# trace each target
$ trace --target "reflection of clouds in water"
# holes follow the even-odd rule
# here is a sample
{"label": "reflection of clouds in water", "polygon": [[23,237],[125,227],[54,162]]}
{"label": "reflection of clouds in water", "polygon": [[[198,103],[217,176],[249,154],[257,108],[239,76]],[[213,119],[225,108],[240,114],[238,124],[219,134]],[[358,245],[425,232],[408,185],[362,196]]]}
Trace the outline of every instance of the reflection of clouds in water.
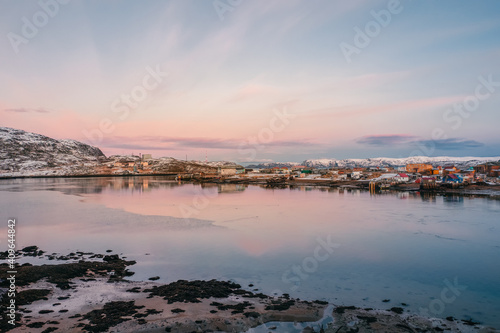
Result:
{"label": "reflection of clouds in water", "polygon": [[442,236],[437,234],[427,233],[426,233],[419,231],[420,232],[415,232],[412,234],[419,235],[423,235],[428,236],[435,237],[439,239],[454,241],[458,241],[465,242],[468,240],[462,239],[461,239],[449,237]]}
{"label": "reflection of clouds in water", "polygon": [[[496,283],[499,270],[497,256],[499,250],[497,220],[499,201],[480,199],[464,200],[465,205],[444,202],[443,196],[429,204],[413,193],[404,201],[389,193],[371,197],[367,192],[354,196],[345,188],[343,196],[338,189],[317,189],[270,190],[256,186],[240,187],[175,183],[160,177],[105,177],[107,178],[9,180],[0,182],[0,201],[4,209],[0,216],[13,212],[18,213],[23,242],[59,252],[76,249],[100,251],[110,248],[124,252],[130,259],[137,259],[137,254],[152,253],[147,262],[138,259],[134,279],[144,279],[156,275],[166,279],[226,278],[231,279],[259,276],[254,282],[263,291],[286,288],[281,279],[283,271],[312,254],[316,237],[330,234],[344,246],[303,283],[294,297],[308,298],[329,297],[332,302],[335,297],[355,303],[368,296],[373,300],[388,298],[396,299],[398,295],[414,295],[403,300],[410,304],[419,304],[413,293],[428,302],[428,295],[436,295],[431,286],[441,283],[440,277],[459,273],[475,287],[486,281],[490,287],[488,293],[466,296],[457,306],[481,309],[485,314],[494,310],[480,302],[485,300],[495,302],[500,292]],[[203,192],[210,203],[187,221],[179,214],[178,205],[183,204],[195,207],[192,199]],[[452,315],[461,315],[460,309]],[[466,268],[459,262],[467,262]]]}
{"label": "reflection of clouds in water", "polygon": [[76,231],[81,230],[92,232],[100,231],[110,233],[128,233],[132,230],[138,233],[154,230],[214,228],[223,229],[223,226],[214,226],[213,221],[193,218],[185,219],[178,217],[155,215],[144,215],[128,212],[120,208],[111,208],[84,200],[79,197],[61,195],[61,192],[47,191],[15,192],[0,192],[1,201],[6,207],[10,207],[10,213],[15,210],[15,214],[22,223],[22,228],[57,226],[62,230]]}
{"label": "reflection of clouds in water", "polygon": [[428,224],[426,222],[427,218],[423,217],[425,218],[421,218],[416,221],[416,223],[422,224],[424,225]]}
{"label": "reflection of clouds in water", "polygon": [[461,239],[453,238],[441,236],[440,235],[436,235],[434,236],[440,239],[455,241],[464,241],[464,242],[467,240]]}
{"label": "reflection of clouds in water", "polygon": [[2,181],[0,189],[15,192],[45,190],[58,191],[65,194],[75,195],[88,194],[97,194],[101,193],[105,190],[115,191],[136,192],[142,192],[154,190],[155,189],[179,187],[178,183],[171,180],[163,176],[132,176],[128,177],[104,177],[64,178],[33,178],[6,180]]}
{"label": "reflection of clouds in water", "polygon": [[[98,229],[102,231],[119,233],[123,232],[130,232],[130,229],[134,230],[134,232],[141,233],[141,231],[162,230],[181,229],[186,230],[204,228],[225,228],[221,226],[216,226],[210,221],[191,218],[187,219],[172,217],[148,215],[143,215],[126,212],[113,212],[113,218],[108,220],[104,224],[100,221],[96,221],[90,225],[82,226],[82,229],[89,230],[89,226],[92,229]],[[123,230],[123,228],[130,228],[128,231]]]}

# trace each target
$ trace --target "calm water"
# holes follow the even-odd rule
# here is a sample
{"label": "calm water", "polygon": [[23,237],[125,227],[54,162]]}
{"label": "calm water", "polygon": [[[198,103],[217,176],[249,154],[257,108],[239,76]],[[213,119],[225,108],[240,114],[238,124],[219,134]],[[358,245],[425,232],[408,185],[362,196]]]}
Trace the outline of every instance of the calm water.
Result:
{"label": "calm water", "polygon": [[[179,184],[160,177],[132,177],[126,178],[45,179],[0,180],[2,232],[6,235],[7,219],[14,217],[18,220],[17,239],[19,246],[37,245],[43,250],[66,254],[77,250],[99,252],[109,249],[139,262],[130,268],[137,273],[131,279],[141,280],[158,275],[162,283],[180,279],[230,279],[266,293],[286,293],[302,299],[320,299],[340,304],[385,308],[407,303],[410,310],[440,317],[471,318],[500,329],[500,202],[488,199],[453,197],[432,197],[406,193],[371,195],[366,192],[321,188],[268,189],[256,186]],[[0,242],[6,249],[6,236]]]}

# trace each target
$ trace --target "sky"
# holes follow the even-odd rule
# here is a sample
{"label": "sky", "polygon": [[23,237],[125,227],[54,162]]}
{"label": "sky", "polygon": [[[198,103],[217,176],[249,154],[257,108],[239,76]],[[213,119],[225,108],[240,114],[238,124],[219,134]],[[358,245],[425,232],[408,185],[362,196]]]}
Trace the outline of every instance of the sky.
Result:
{"label": "sky", "polygon": [[239,162],[300,161],[307,159],[430,156],[500,156],[500,2],[492,0],[478,1],[355,0],[351,1],[247,0],[108,1],[50,0],[28,1],[0,0],[0,125],[38,133],[59,139],[70,138],[98,146],[106,155],[150,153],[155,157],[166,156],[194,160],[226,160]]}

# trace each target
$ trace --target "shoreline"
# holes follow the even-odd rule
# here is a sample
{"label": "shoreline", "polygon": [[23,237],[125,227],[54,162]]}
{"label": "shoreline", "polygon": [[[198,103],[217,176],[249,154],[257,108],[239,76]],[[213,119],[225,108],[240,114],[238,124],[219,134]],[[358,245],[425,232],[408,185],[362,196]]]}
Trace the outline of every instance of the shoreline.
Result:
{"label": "shoreline", "polygon": [[45,178],[51,179],[56,178],[92,178],[97,177],[95,178],[112,177],[132,177],[141,176],[139,177],[148,176],[155,176],[172,177],[175,179],[178,173],[165,173],[151,174],[141,173],[139,174],[86,174],[64,175],[31,175],[9,176],[4,176],[0,175],[0,180],[13,179],[28,179],[32,178],[36,179]]}
{"label": "shoreline", "polygon": [[[311,301],[295,299],[286,294],[279,296],[264,295],[250,285],[244,287],[231,281],[210,280],[206,281],[196,280],[192,281],[180,280],[167,284],[157,283],[155,276],[146,281],[132,281],[123,279],[134,274],[128,270],[136,261],[127,261],[114,254],[99,254],[78,252],[63,256],[55,254],[46,254],[34,245],[17,252],[20,257],[56,257],[57,261],[54,265],[36,265],[24,264],[16,267],[17,301],[17,327],[8,327],[4,321],[0,326],[1,331],[16,333],[28,330],[33,333],[50,332],[246,332],[289,332],[289,325],[295,322],[297,329],[293,332],[321,332],[330,333],[367,332],[440,332],[445,330],[449,332],[500,332],[496,329],[483,326],[469,319],[442,318],[426,318],[396,306],[384,310],[332,304],[321,301]],[[6,296],[4,291],[1,305],[4,319]],[[8,267],[2,263],[0,271],[3,275]],[[6,287],[4,279],[1,284],[2,289]]]}
{"label": "shoreline", "polygon": [[[248,185],[265,186],[269,188],[293,188],[299,186],[324,187],[350,189],[356,189],[369,191],[369,181],[333,181],[329,179],[302,179],[286,180],[282,182],[269,185],[266,179],[245,178],[208,179],[182,179],[180,183],[207,184],[225,184]],[[460,188],[452,188],[441,186],[434,190],[421,190],[418,184],[407,183],[388,187],[387,189],[373,192],[377,194],[381,194],[393,191],[396,192],[418,192],[433,195],[444,195],[475,196],[500,200],[500,185],[478,185],[474,184],[466,185]],[[23,179],[54,179],[59,178],[63,179],[82,178],[117,178],[124,177],[128,178],[135,177],[168,177],[174,180],[178,173],[139,173],[137,174],[92,174],[70,175],[37,175],[11,176],[0,176],[0,180]]]}

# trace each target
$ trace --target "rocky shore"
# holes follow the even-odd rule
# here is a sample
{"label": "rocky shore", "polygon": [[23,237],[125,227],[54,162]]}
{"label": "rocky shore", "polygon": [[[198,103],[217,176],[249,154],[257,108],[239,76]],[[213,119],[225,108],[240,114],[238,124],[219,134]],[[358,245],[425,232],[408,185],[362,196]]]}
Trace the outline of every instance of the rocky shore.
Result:
{"label": "rocky shore", "polygon": [[[134,274],[126,268],[136,262],[124,260],[117,255],[108,255],[78,252],[63,256],[56,254],[47,254],[32,245],[18,252],[18,256],[41,258],[67,262],[51,265],[36,265],[26,264],[16,267],[15,282],[18,291],[15,297],[17,309],[15,325],[9,324],[6,319],[0,325],[1,332],[53,332],[190,332],[194,331],[211,332],[215,331],[232,332],[242,332],[266,322],[275,321],[315,321],[322,317],[326,304],[322,302],[309,302],[292,299],[287,295],[275,298],[243,288],[238,284],[228,281],[189,281],[181,280],[168,284],[160,284],[152,281],[142,282],[133,282],[123,279]],[[2,279],[0,286],[3,290],[1,306],[2,318],[7,318],[9,298],[6,292],[10,283],[7,279],[9,268],[4,263],[0,268]],[[0,257],[5,260],[8,254],[4,252]],[[157,280],[154,276],[149,280]]]}
{"label": "rocky shore", "polygon": [[[2,315],[0,331],[9,332],[194,332],[284,332],[279,323],[289,322],[302,323],[301,330],[305,332],[443,332],[499,332],[469,320],[423,318],[409,313],[399,306],[386,310],[362,309],[351,306],[334,306],[321,301],[307,301],[291,298],[286,294],[275,298],[261,293],[251,285],[245,287],[230,281],[191,281],[181,280],[167,284],[153,282],[159,277],[153,277],[146,281],[131,281],[124,279],[134,274],[127,268],[136,262],[123,259],[115,254],[100,254],[77,252],[66,255],[48,254],[33,245],[16,252],[18,257],[57,262],[53,264],[34,265],[27,263],[16,267],[15,281],[16,287],[16,303],[15,326],[8,322],[9,287],[10,281],[6,279],[9,269],[6,263],[0,266],[2,298],[0,308]],[[2,252],[0,259],[5,260],[9,253]]]}

